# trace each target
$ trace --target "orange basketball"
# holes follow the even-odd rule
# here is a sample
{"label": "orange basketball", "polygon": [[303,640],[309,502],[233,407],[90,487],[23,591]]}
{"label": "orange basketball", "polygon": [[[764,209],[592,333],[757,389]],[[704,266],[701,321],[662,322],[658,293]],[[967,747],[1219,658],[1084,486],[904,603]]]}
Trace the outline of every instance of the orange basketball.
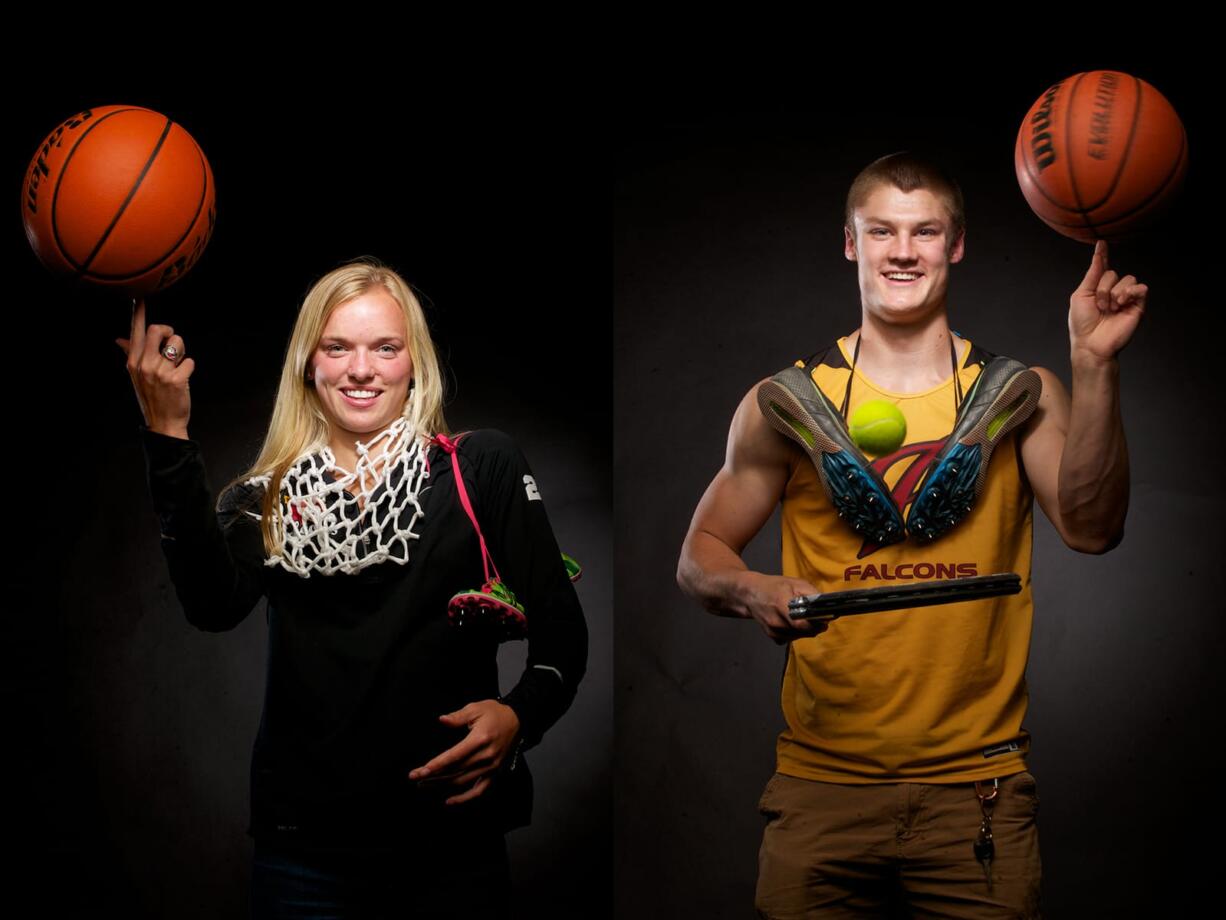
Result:
{"label": "orange basketball", "polygon": [[1129,75],[1111,70],[1077,74],[1052,86],[1032,106],[1021,125],[1015,147],[1015,170],[1023,194],[1036,215],[1061,234],[1086,242],[1098,239],[1114,240],[1133,235],[1155,219],[1174,198],[1187,170],[1188,148],[1184,126],[1172,106],[1152,85]]}
{"label": "orange basketball", "polygon": [[115,105],[85,110],[64,121],[42,143],[30,163],[22,190],[21,206],[26,235],[40,261],[52,271],[89,283],[142,295],[164,289],[184,275],[199,258],[209,240],[215,221],[215,187],[210,165],[197,143],[182,127],[160,114],[140,107]]}

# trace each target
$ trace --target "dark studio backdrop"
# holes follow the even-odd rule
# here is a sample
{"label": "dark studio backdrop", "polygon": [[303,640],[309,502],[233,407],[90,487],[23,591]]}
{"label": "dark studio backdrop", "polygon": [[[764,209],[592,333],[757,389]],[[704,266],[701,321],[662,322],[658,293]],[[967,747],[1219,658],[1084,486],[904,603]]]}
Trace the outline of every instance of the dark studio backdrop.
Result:
{"label": "dark studio backdrop", "polygon": [[[1067,301],[1089,266],[1091,247],[1057,236],[1030,212],[1013,177],[1012,152],[1017,129],[1030,104],[1052,83],[1083,70],[1117,68],[1157,85],[1182,115],[1190,138],[1191,167],[1180,207],[1151,236],[1111,248],[1111,266],[1150,284],[1148,314],[1121,360],[1122,409],[1130,448],[1132,495],[1124,543],[1105,556],[1080,555],[1066,548],[1036,506],[1033,572],[1035,619],[1029,667],[1031,767],[1038,779],[1046,916],[1155,916],[1154,905],[1188,902],[1211,884],[1222,849],[1197,815],[1220,763],[1223,635],[1217,581],[1222,553],[1220,351],[1224,326],[1216,273],[1217,162],[1208,101],[1195,68],[1164,66],[1156,57],[1089,55],[1041,64],[1019,55],[965,65],[929,51],[911,60],[883,52],[834,68],[757,69],[724,59],[625,94],[616,112],[615,259],[616,533],[617,917],[750,917],[763,820],[755,805],[774,768],[774,740],[783,725],[778,689],[785,656],[752,621],[710,617],[675,586],[678,552],[696,503],[721,464],[732,413],[751,385],[859,326],[856,268],[843,258],[843,205],[852,177],[873,158],[899,150],[924,148],[944,162],[963,186],[968,220],[965,260],[951,269],[951,326],[992,351],[1050,367],[1069,385]],[[751,569],[779,573],[780,541],[777,514],[745,553]]]}
{"label": "dark studio backdrop", "polygon": [[[4,788],[9,795],[10,889],[58,906],[55,916],[245,917],[252,841],[246,836],[249,763],[263,697],[267,643],[263,601],[235,631],[200,633],[185,621],[162,558],[137,430],[140,413],[115,338],[127,335],[131,310],[122,298],[72,290],[53,281],[35,261],[18,223],[18,186],[36,146],[60,122],[87,106],[126,103],[157,109],[185,126],[209,157],[218,188],[216,229],[205,255],[185,280],[149,300],[149,321],[173,324],[195,359],[190,430],[202,447],[214,491],[253,459],[266,428],[288,337],[301,299],[316,278],[349,258],[372,254],[395,267],[422,296],[441,357],[452,377],[447,419],[454,430],[495,427],[513,436],[532,465],[560,545],[586,565],[578,590],[592,635],[589,668],[575,704],[529,757],[536,783],[534,824],[507,837],[523,914],[604,913],[611,885],[611,609],[610,364],[606,224],[589,162],[567,153],[577,142],[563,101],[504,79],[469,90],[440,76],[363,82],[359,58],[331,70],[350,77],[304,81],[301,68],[246,73],[241,93],[177,78],[174,55],[118,73],[109,65],[70,89],[30,79],[10,106],[5,165],[12,196],[6,239],[11,276],[10,456],[22,457],[11,484],[17,594],[6,618]],[[500,655],[504,692],[518,680],[527,646],[512,642]]]}

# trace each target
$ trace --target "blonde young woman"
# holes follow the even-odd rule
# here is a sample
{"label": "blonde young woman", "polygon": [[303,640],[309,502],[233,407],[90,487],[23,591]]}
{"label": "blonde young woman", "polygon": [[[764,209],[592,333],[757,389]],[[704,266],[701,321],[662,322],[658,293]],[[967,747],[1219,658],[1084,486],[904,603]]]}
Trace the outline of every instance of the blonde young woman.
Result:
{"label": "blonde young woman", "polygon": [[[143,301],[134,305],[131,339],[119,340],[144,417],[143,440],[169,569],[188,621],[207,631],[234,628],[264,596],[268,599],[269,651],[266,699],[251,766],[251,833],[256,842],[252,900],[255,916],[275,916],[290,901],[324,911],[413,910],[415,916],[496,916],[503,912],[509,882],[502,833],[528,821],[532,788],[521,755],[569,706],[586,664],[586,627],[529,467],[508,436],[491,429],[450,437],[442,415],[442,377],[421,307],[403,278],[378,262],[362,259],[328,273],[308,292],[293,330],[265,443],[252,467],[224,488],[214,508],[198,444],[189,439],[191,357],[182,338],[166,325],[145,327]],[[499,585],[512,588],[529,622],[529,662],[517,686],[503,699],[498,696],[496,644],[520,616]],[[475,605],[448,606],[464,590]]]}

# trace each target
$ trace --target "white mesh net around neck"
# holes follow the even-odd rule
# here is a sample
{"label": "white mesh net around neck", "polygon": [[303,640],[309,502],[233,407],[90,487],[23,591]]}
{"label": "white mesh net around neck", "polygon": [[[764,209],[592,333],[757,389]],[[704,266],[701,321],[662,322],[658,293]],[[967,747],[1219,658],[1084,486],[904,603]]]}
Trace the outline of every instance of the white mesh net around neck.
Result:
{"label": "white mesh net around neck", "polygon": [[[357,460],[353,473],[337,467],[334,454],[328,445],[310,450],[295,461],[281,480],[279,501],[274,522],[274,534],[283,549],[266,560],[268,566],[278,565],[299,576],[349,574],[389,560],[404,565],[409,561],[409,543],[421,537],[413,528],[424,515],[418,497],[429,474],[424,447],[425,443],[402,417],[369,442],[356,444]],[[269,474],[248,479],[247,484],[269,487]]]}

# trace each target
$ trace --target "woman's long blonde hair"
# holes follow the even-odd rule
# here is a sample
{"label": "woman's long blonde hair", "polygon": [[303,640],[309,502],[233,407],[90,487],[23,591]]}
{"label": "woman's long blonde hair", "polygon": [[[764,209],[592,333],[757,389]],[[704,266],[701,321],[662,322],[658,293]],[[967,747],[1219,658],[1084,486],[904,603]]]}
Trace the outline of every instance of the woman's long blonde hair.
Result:
{"label": "woman's long blonde hair", "polygon": [[313,385],[307,378],[310,363],[331,314],[336,308],[380,286],[397,302],[405,315],[412,368],[412,380],[402,413],[418,436],[428,438],[448,431],[443,415],[444,384],[422,307],[407,283],[397,272],[375,259],[367,257],[347,263],[323,276],[308,292],[301,307],[288,346],[270,424],[261,449],[252,466],[229,483],[222,493],[254,476],[269,476],[269,485],[262,500],[261,525],[266,553],[271,554],[280,550],[275,533],[275,514],[281,479],[299,456],[328,444],[330,428]]}

